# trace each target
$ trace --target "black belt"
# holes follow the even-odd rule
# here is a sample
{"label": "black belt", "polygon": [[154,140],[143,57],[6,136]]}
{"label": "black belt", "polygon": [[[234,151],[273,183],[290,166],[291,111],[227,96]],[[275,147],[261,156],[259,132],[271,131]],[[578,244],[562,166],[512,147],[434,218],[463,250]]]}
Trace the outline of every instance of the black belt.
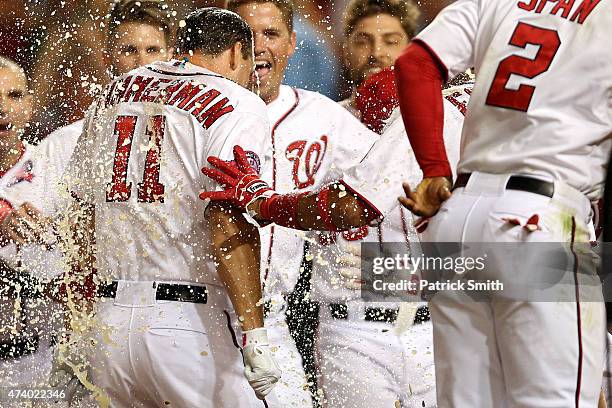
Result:
{"label": "black belt", "polygon": [[[374,307],[366,307],[364,311],[364,320],[368,321],[394,323],[397,319],[399,309],[395,308],[390,309]],[[329,304],[331,316],[336,319],[340,319],[344,320],[348,319],[348,308],[346,304],[335,304]],[[413,324],[420,324],[430,320],[430,313],[427,306],[422,306],[417,309]]]}
{"label": "black belt", "polygon": [[[205,286],[201,286],[177,284],[159,283],[154,282],[152,287],[156,288],[156,300],[160,300],[184,302],[203,304],[207,304],[207,291]],[[110,298],[115,298],[118,284],[116,280],[108,284],[98,286],[98,296]]]}
{"label": "black belt", "polygon": [[[545,181],[530,177],[522,176],[510,176],[506,185],[506,189],[523,191],[546,196],[552,198],[554,193],[554,184],[550,182]],[[466,173],[458,175],[458,176],[453,189],[465,187],[470,179],[471,173]]]}

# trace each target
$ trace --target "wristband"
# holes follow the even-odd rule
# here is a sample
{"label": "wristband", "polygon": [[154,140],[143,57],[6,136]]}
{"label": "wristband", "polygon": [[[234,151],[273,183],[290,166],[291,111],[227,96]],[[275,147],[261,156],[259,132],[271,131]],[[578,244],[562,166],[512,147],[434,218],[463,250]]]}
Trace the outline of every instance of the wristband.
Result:
{"label": "wristband", "polygon": [[244,331],[242,337],[242,346],[243,348],[250,345],[254,346],[259,345],[269,345],[269,342],[267,333],[267,329],[263,327],[252,329],[253,330]]}
{"label": "wristband", "polygon": [[303,191],[302,193],[292,194],[276,194],[265,200],[261,203],[259,213],[262,218],[273,222],[277,225],[293,229],[303,230],[298,221],[298,205],[301,198],[309,193]]}

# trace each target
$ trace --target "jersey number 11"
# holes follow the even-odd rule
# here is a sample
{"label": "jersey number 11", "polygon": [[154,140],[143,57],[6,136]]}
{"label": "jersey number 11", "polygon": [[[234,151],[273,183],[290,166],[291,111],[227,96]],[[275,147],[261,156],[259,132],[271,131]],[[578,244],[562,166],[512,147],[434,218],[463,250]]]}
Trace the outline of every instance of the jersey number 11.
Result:
{"label": "jersey number 11", "polygon": [[[107,184],[106,197],[106,202],[124,202],[130,199],[132,185],[127,183],[127,173],[133,138],[138,118],[137,116],[122,115],[117,117],[115,124],[114,133],[117,138],[117,145],[114,158],[112,181]],[[138,202],[151,203],[164,201],[165,186],[159,182],[160,172],[160,162],[161,148],[165,130],[165,117],[160,114],[150,117],[146,130],[146,134],[149,138],[149,148],[146,157],[143,179],[137,186]]]}

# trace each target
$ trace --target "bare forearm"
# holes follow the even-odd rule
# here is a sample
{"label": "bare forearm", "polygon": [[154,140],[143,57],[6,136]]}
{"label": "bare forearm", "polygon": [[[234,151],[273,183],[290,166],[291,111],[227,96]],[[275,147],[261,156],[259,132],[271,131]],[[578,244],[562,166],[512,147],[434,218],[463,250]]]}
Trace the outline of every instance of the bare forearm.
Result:
{"label": "bare forearm", "polygon": [[226,288],[236,313],[240,320],[243,330],[249,330],[263,326],[263,308],[261,304],[262,295],[260,279],[260,250],[259,233],[256,227],[247,222],[241,213],[233,208],[225,208],[214,203],[207,211],[207,218],[209,222],[213,246],[213,254],[216,260],[218,276]]}

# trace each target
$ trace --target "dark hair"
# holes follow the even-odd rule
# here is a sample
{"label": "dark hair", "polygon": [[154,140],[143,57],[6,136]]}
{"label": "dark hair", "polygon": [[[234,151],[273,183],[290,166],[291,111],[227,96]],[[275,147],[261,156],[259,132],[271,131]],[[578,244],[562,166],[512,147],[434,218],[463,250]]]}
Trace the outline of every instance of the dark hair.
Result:
{"label": "dark hair", "polygon": [[109,13],[107,45],[109,49],[116,37],[116,33],[118,28],[121,24],[130,22],[150,25],[158,27],[163,33],[167,45],[171,45],[172,29],[171,31],[172,12],[168,6],[161,0],[121,0],[115,2]]}
{"label": "dark hair", "polygon": [[344,18],[344,32],[345,38],[349,37],[360,20],[364,18],[380,14],[387,14],[392,16],[398,18],[403,28],[409,39],[413,37],[416,33],[420,11],[418,7],[410,0],[352,0],[347,6]]}
{"label": "dark hair", "polygon": [[226,4],[226,8],[231,11],[236,12],[239,7],[246,4],[257,3],[257,4],[270,3],[274,4],[280,11],[283,19],[288,29],[290,34],[293,30],[293,25],[294,5],[292,0],[227,0]]}
{"label": "dark hair", "polygon": [[249,26],[238,14],[224,9],[213,7],[207,7],[195,11],[188,15],[184,21],[179,24],[175,46],[177,54],[193,52],[200,49],[204,54],[215,56],[232,47],[239,41],[242,45],[242,56],[246,59],[250,58],[253,46],[253,35]]}

